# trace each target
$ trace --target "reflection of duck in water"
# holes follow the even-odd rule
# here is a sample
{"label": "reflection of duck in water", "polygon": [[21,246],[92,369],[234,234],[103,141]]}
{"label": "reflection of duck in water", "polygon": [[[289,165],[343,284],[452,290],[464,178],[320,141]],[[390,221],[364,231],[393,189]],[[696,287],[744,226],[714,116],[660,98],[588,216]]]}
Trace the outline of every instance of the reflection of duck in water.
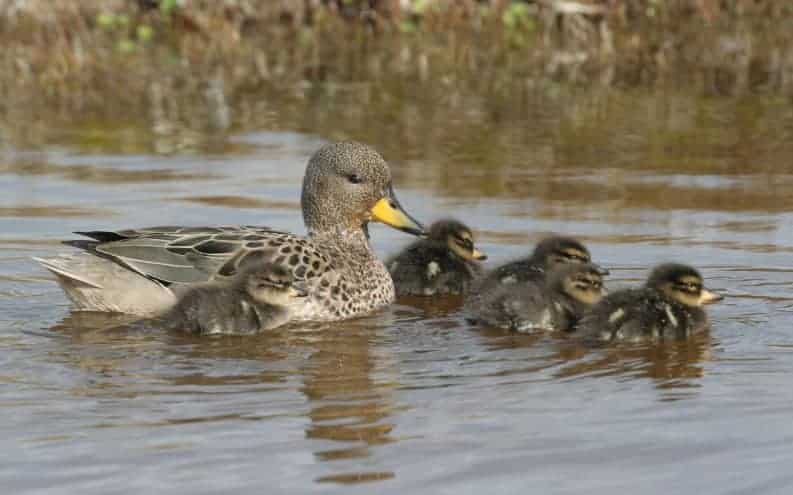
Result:
{"label": "reflection of duck in water", "polygon": [[464,293],[473,279],[482,271],[479,262],[488,258],[475,247],[473,233],[467,226],[456,220],[438,220],[430,226],[427,238],[414,242],[386,263],[395,285],[397,295],[415,295],[460,294]]}
{"label": "reflection of duck in water", "polygon": [[473,309],[472,317],[480,322],[525,333],[532,333],[540,331],[571,331],[584,312],[603,297],[605,291],[600,268],[594,265],[577,263],[559,266],[548,273],[545,282],[529,280],[523,282],[499,286],[493,291],[485,295]]}
{"label": "reflection of duck in water", "polygon": [[720,301],[723,297],[704,288],[702,276],[692,267],[674,263],[658,265],[651,273],[643,288],[622,290],[609,295],[596,305],[583,317],[579,326],[580,333],[584,338],[602,341],[640,341],[646,339],[682,339],[706,328],[709,323],[703,305]]}
{"label": "reflection of duck in water", "polygon": [[170,327],[201,334],[251,334],[277,327],[286,323],[291,319],[290,305],[297,298],[307,296],[304,290],[295,287],[293,276],[285,267],[269,263],[255,265],[242,270],[233,280],[226,282],[213,282],[193,287],[184,294],[176,305],[165,317],[166,324]]}
{"label": "reflection of duck in water", "polygon": [[177,295],[193,284],[230,278],[237,274],[243,261],[252,253],[263,262],[271,262],[291,272],[306,288],[308,295],[294,309],[295,320],[339,320],[366,313],[391,303],[394,297],[394,287],[390,274],[370,249],[366,226],[369,221],[379,221],[414,234],[423,233],[422,226],[405,213],[394,196],[390,170],[380,155],[368,146],[353,142],[339,142],[324,146],[313,155],[306,169],[301,200],[303,215],[308,232],[307,238],[262,227],[162,227],[114,232],[97,231],[83,233],[94,240],[72,241],[68,243],[87,251],[39,261],[53,273],[77,309],[150,315],[167,311],[176,303]]}

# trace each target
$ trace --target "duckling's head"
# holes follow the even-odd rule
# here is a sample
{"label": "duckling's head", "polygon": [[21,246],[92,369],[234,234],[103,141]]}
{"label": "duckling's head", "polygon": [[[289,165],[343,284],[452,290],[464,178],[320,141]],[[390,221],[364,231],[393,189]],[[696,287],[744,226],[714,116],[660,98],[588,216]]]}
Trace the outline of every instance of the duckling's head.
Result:
{"label": "duckling's head", "polygon": [[580,264],[589,263],[598,270],[603,275],[608,275],[608,270],[591,263],[591,256],[587,248],[580,242],[574,238],[559,236],[553,236],[544,239],[537,244],[533,252],[531,257],[534,262],[542,266],[547,271],[551,271],[562,265],[571,264]]}
{"label": "duckling's head", "polygon": [[608,293],[603,284],[602,268],[590,263],[574,263],[556,267],[550,274],[548,283],[552,291],[564,294],[579,303],[590,306],[595,304]]}
{"label": "duckling's head", "polygon": [[704,305],[717,302],[723,299],[721,295],[706,289],[704,285],[703,279],[698,271],[690,266],[674,263],[667,263],[655,267],[648,278],[646,286],[659,291],[668,298],[689,307],[700,307]]}
{"label": "duckling's head", "polygon": [[255,301],[262,304],[281,306],[289,304],[293,298],[304,297],[308,294],[302,289],[296,286],[291,272],[282,266],[269,263],[265,263],[250,267],[239,275],[238,280],[243,290]]}
{"label": "duckling's head", "polygon": [[484,261],[488,257],[474,246],[474,237],[472,231],[465,225],[457,220],[449,219],[435,221],[430,227],[428,233],[428,239],[445,245],[455,254],[465,260],[472,261]]}
{"label": "duckling's head", "polygon": [[375,150],[361,143],[346,141],[328,144],[319,149],[310,159],[304,176],[301,200],[304,221],[309,232],[315,233],[362,230],[370,220],[381,222],[415,235],[424,234],[423,226],[404,211],[397,200],[392,187],[392,177],[388,166],[384,160]]}

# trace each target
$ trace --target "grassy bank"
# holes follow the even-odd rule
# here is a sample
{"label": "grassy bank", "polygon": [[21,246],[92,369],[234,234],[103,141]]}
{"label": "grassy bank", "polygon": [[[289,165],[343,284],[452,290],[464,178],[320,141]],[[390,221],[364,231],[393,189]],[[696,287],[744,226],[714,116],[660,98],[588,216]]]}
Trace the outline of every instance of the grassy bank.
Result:
{"label": "grassy bank", "polygon": [[471,112],[495,112],[531,88],[560,85],[632,88],[685,85],[704,95],[738,95],[757,92],[793,95],[793,53],[791,49],[793,6],[770,0],[629,0],[625,1],[393,0],[259,0],[0,0],[0,118],[6,122],[70,122],[73,118],[145,121],[154,132],[167,133],[175,127],[214,131],[267,123],[269,98],[304,100],[317,92],[354,92],[362,99],[410,100],[414,105],[424,98],[469,107]]}

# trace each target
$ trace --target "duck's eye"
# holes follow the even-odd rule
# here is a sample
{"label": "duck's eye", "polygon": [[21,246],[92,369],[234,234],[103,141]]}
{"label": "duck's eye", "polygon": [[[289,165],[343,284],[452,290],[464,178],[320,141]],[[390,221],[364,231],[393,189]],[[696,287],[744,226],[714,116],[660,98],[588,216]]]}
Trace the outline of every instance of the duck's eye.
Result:
{"label": "duck's eye", "polygon": [[348,177],[349,182],[355,184],[359,184],[363,181],[362,177],[357,174],[350,174]]}

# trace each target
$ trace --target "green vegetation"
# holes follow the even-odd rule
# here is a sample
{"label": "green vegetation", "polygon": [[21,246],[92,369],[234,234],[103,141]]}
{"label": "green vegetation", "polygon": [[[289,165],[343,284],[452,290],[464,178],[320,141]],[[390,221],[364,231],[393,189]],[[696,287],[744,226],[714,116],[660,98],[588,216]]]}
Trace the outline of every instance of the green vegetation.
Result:
{"label": "green vegetation", "polygon": [[427,95],[440,95],[447,100],[482,102],[486,110],[495,111],[528,88],[593,85],[608,88],[685,86],[705,95],[737,95],[749,93],[791,94],[793,55],[791,49],[793,6],[771,0],[542,0],[528,1],[506,0],[129,0],[0,0],[0,119],[8,123],[41,119],[56,121],[117,119],[144,120],[163,133],[175,125],[200,131],[265,121],[267,113],[265,96],[299,100],[321,93],[357,92],[360,98],[418,102]]}

